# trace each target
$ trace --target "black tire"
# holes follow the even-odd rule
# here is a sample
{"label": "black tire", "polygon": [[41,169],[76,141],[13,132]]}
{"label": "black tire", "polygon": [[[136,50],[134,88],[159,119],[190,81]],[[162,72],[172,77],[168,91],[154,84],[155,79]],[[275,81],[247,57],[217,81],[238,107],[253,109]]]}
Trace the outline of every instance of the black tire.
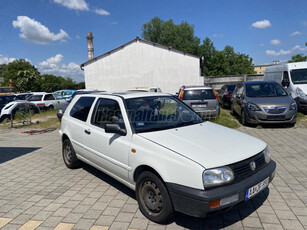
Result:
{"label": "black tire", "polygon": [[246,117],[246,114],[244,110],[242,108],[241,115],[241,123],[243,126],[247,126],[248,124]]}
{"label": "black tire", "polygon": [[136,182],[136,196],[140,210],[143,214],[146,217],[150,220],[157,223],[162,223],[170,219],[174,215],[174,211],[171,199],[167,190],[164,184],[160,178],[153,173],[148,171],[144,171],[146,172],[141,173]]}
{"label": "black tire", "polygon": [[68,168],[73,169],[80,167],[81,163],[81,161],[77,159],[75,152],[71,143],[69,140],[70,139],[65,139],[62,146],[62,151],[63,159],[65,164]]}
{"label": "black tire", "polygon": [[231,112],[230,110],[231,115],[235,115],[235,112],[234,107],[232,102],[231,104],[230,108],[231,106]]}

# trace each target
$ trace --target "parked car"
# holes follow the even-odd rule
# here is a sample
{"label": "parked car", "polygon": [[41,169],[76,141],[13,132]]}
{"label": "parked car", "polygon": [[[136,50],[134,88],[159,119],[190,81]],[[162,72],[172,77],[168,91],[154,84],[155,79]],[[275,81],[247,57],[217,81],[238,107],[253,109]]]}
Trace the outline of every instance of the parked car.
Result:
{"label": "parked car", "polygon": [[61,105],[65,104],[68,102],[63,98],[59,98],[54,95],[55,94],[49,93],[35,93],[26,100],[36,104],[40,109],[57,109],[61,107]]}
{"label": "parked car", "polygon": [[178,96],[180,100],[181,100],[189,106],[196,112],[201,116],[204,118],[208,118],[216,116],[220,114],[220,109],[217,94],[213,88],[209,86],[182,86],[179,91]]}
{"label": "parked car", "polygon": [[83,94],[97,93],[101,92],[105,92],[106,91],[90,90],[78,90],[76,91],[75,91],[71,97],[71,99],[66,101],[68,102],[68,103],[61,105],[59,109],[58,108],[57,116],[60,121],[61,121],[62,117],[63,116],[65,111],[67,107],[71,101],[76,95]]}
{"label": "parked car", "polygon": [[[156,93],[109,94],[97,94],[77,95],[69,105],[62,119],[60,134],[62,142],[62,152],[64,162],[68,168],[75,168],[80,166],[80,161],[87,163],[104,172],[135,191],[140,210],[146,217],[152,221],[160,223],[167,220],[177,211],[193,216],[204,217],[207,213],[232,207],[253,197],[268,186],[274,175],[276,163],[271,159],[267,144],[260,140],[237,131],[203,120],[193,110],[176,98],[168,94]],[[239,139],[241,144],[234,145]]]}
{"label": "parked car", "polygon": [[0,113],[2,109],[2,108],[7,104],[12,101],[14,101],[14,97],[15,99],[14,95],[0,95]]}
{"label": "parked car", "polygon": [[126,91],[135,92],[156,92],[160,93],[162,92],[160,88],[158,87],[134,87],[136,88],[131,88]]}
{"label": "parked car", "polygon": [[34,94],[32,93],[28,92],[30,93],[23,93],[15,94],[14,97],[15,95],[15,100],[25,100],[32,95]]}
{"label": "parked car", "polygon": [[30,112],[29,110],[31,110],[32,113],[40,113],[40,110],[36,104],[34,103],[29,102],[25,101],[13,101],[9,103],[1,110],[0,117],[0,122],[7,118],[9,119],[14,118],[17,112],[17,111]]}
{"label": "parked car", "polygon": [[296,123],[297,113],[297,104],[279,84],[275,82],[271,81],[252,81],[246,82],[238,83],[233,93],[231,108],[231,112],[232,114],[236,113],[241,116],[241,120],[243,125],[253,124],[268,123],[289,123],[294,125]]}
{"label": "parked car", "polygon": [[220,103],[222,108],[228,107],[232,106],[231,105],[232,94],[236,86],[236,84],[226,84],[221,87],[222,88],[218,91],[218,95],[219,103]]}
{"label": "parked car", "polygon": [[62,97],[67,100],[70,101],[72,99],[72,95],[77,91],[75,90],[58,90],[60,91],[56,91],[53,93],[55,96],[59,96]]}
{"label": "parked car", "polygon": [[1,86],[0,89],[0,95],[11,95],[17,93],[17,91],[14,87],[8,86]]}

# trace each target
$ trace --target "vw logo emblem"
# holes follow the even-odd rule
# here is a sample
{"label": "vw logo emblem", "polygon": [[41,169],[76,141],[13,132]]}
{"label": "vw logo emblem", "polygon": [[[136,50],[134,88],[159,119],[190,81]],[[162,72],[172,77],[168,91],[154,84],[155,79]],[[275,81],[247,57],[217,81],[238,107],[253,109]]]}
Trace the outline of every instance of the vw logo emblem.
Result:
{"label": "vw logo emblem", "polygon": [[256,168],[256,164],[253,160],[250,164],[250,167],[253,172]]}

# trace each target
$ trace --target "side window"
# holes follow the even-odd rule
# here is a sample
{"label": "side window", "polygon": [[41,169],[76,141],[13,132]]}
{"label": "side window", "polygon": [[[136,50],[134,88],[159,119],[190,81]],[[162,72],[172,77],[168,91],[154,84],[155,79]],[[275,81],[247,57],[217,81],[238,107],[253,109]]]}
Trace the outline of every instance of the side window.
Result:
{"label": "side window", "polygon": [[95,106],[91,121],[91,124],[104,128],[106,124],[119,124],[120,128],[125,128],[125,127],[122,115],[119,104],[116,100],[99,98]]}
{"label": "side window", "polygon": [[289,81],[289,76],[287,71],[284,71],[283,74],[283,79],[287,81]]}
{"label": "side window", "polygon": [[54,100],[55,100],[54,96],[51,94],[46,94],[44,98],[45,101]]}
{"label": "side window", "polygon": [[70,112],[70,116],[85,122],[86,121],[91,107],[95,99],[95,97],[80,97],[76,103],[75,103]]}
{"label": "side window", "polygon": [[243,95],[243,89],[244,89],[242,84],[238,84],[237,89],[237,95]]}

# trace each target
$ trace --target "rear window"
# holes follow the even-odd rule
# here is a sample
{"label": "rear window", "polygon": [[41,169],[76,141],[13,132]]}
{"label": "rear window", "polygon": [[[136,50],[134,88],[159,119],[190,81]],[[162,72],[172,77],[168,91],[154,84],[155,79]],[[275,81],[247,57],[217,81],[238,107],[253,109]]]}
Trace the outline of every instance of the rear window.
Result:
{"label": "rear window", "polygon": [[70,112],[70,116],[85,122],[86,121],[91,107],[95,99],[95,97],[80,97],[76,103],[75,103]]}
{"label": "rear window", "polygon": [[41,101],[42,100],[42,96],[44,95],[33,95],[31,96],[26,100],[31,101]]}
{"label": "rear window", "polygon": [[212,89],[198,89],[196,90],[185,90],[183,96],[182,100],[203,100],[212,99],[216,99],[215,95]]}

